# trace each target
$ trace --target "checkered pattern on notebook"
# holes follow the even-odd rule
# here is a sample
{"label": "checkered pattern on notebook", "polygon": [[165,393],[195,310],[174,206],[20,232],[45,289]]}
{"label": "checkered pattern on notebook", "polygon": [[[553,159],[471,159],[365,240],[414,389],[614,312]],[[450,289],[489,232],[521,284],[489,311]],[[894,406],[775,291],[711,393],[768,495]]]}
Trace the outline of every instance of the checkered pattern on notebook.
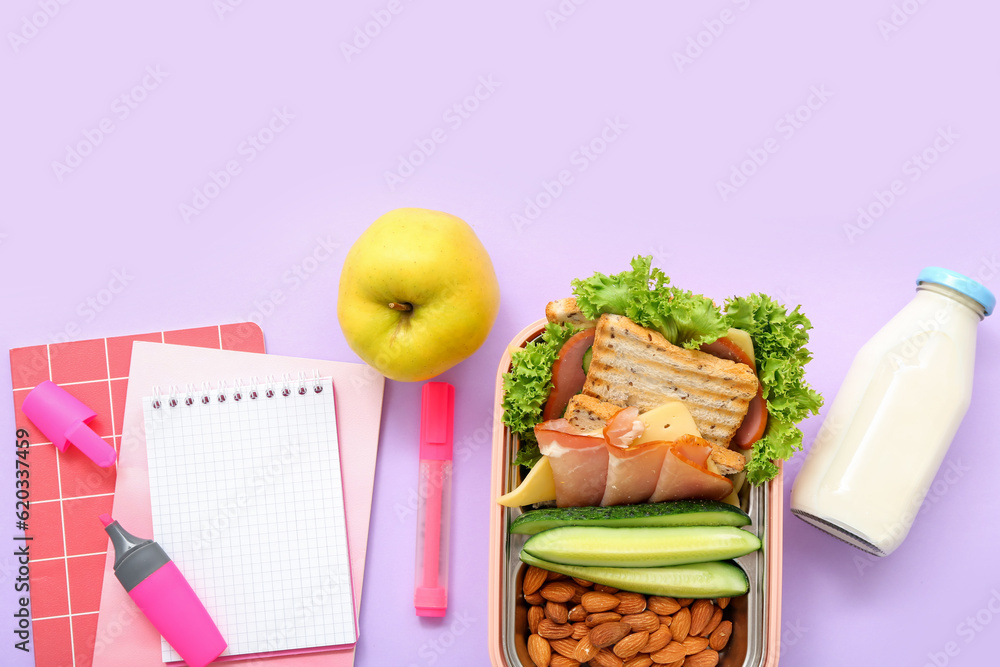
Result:
{"label": "checkered pattern on notebook", "polygon": [[16,426],[29,432],[30,516],[27,522],[31,563],[29,576],[33,638],[36,667],[91,667],[108,540],[96,517],[112,510],[116,468],[101,469],[73,447],[61,454],[21,412],[24,397],[43,380],[53,381],[98,413],[88,425],[119,452],[132,342],[137,340],[264,353],[263,333],[256,324],[244,323],[16,348],[10,351]]}
{"label": "checkered pattern on notebook", "polygon": [[[324,378],[214,389],[143,398],[154,535],[196,591],[228,644],[225,656],[354,644],[356,632],[332,379]],[[162,660],[173,663],[181,657],[162,639]]]}

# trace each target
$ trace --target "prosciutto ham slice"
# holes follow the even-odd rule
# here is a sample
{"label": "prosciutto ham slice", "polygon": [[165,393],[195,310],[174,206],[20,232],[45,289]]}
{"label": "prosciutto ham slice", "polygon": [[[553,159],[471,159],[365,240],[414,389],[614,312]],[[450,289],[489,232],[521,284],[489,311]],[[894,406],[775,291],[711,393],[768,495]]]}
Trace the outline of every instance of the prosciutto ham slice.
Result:
{"label": "prosciutto ham slice", "polygon": [[665,455],[656,486],[648,501],[659,502],[670,500],[695,499],[721,500],[731,493],[733,486],[730,480],[707,469],[707,462],[712,449],[710,444],[704,440],[691,435],[685,435],[669,445],[669,449]]}
{"label": "prosciutto ham slice", "polygon": [[648,500],[656,488],[665,456],[670,449],[672,443],[658,441],[644,444],[637,447],[623,449],[618,447],[607,445],[609,456],[606,488],[601,502],[601,506],[642,503]]}
{"label": "prosciutto ham slice", "polygon": [[567,419],[561,418],[540,423],[533,428],[542,454],[548,458],[552,469],[556,492],[556,503],[558,507],[596,506],[600,504],[605,493],[609,460],[608,447],[602,434],[586,434],[573,427]]}

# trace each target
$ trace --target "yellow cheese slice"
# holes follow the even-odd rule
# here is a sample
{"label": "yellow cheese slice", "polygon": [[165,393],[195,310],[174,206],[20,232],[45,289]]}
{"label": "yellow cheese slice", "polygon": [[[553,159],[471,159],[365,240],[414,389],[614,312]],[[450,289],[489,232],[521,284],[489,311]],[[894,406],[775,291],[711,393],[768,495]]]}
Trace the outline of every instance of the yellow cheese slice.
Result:
{"label": "yellow cheese slice", "polygon": [[746,475],[746,471],[743,470],[732,475],[730,478],[734,485],[733,490],[722,502],[733,505],[737,507],[741,507],[739,496],[739,494],[745,482]]}
{"label": "yellow cheese slice", "polygon": [[737,491],[734,489],[728,496],[721,501],[721,502],[732,505],[739,508],[740,507],[740,503]]}
{"label": "yellow cheese slice", "polygon": [[752,340],[749,334],[742,330],[734,328],[730,328],[726,336],[729,340],[738,346],[750,359],[755,361],[755,355]]}
{"label": "yellow cheese slice", "polygon": [[554,479],[551,466],[549,460],[546,456],[542,456],[529,473],[515,489],[499,498],[497,502],[505,507],[518,507],[556,499]]}
{"label": "yellow cheese slice", "polygon": [[639,419],[645,424],[645,430],[641,436],[633,442],[632,446],[654,441],[664,441],[671,442],[676,440],[683,435],[702,436],[684,403],[679,400],[672,400],[660,406],[640,415]]}

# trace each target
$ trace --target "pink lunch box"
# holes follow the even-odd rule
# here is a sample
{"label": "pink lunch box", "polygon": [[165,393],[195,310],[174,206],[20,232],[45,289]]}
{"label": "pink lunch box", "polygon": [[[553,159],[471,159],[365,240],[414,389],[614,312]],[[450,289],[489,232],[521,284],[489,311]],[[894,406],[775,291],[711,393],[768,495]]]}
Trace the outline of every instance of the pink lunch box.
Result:
{"label": "pink lunch box", "polygon": [[[782,557],[782,474],[765,486],[752,487],[743,508],[753,520],[750,527],[762,541],[763,549],[735,560],[746,573],[750,582],[749,594],[731,601],[733,632],[729,645],[721,655],[720,667],[777,667],[779,657]],[[490,536],[488,636],[490,659],[494,667],[534,667],[527,654],[527,606],[521,594],[521,582],[526,568],[517,557],[527,536],[508,534],[509,525],[523,511],[519,508],[507,508],[492,503],[490,510]],[[545,320],[540,320],[525,328],[512,340],[500,361],[497,374],[494,413],[491,501],[515,488],[521,479],[520,471],[513,463],[518,443],[501,422],[502,375],[510,370],[511,353],[539,335],[544,328]]]}

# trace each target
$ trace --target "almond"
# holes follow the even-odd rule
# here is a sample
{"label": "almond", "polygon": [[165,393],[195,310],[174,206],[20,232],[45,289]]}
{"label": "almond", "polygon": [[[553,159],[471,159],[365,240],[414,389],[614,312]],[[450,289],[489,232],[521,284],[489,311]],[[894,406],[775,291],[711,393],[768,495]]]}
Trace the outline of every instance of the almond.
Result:
{"label": "almond", "polygon": [[542,598],[549,601],[563,603],[567,602],[573,597],[576,592],[576,585],[568,581],[555,581],[547,584],[541,588],[539,592]]}
{"label": "almond", "polygon": [[612,594],[616,593],[620,590],[613,587],[607,586],[600,584],[594,584],[594,590],[598,592],[602,592]]}
{"label": "almond", "polygon": [[545,603],[545,599],[537,592],[531,594],[523,596],[526,602],[531,605],[542,605]]}
{"label": "almond", "polygon": [[600,612],[602,613],[590,614],[586,619],[587,626],[594,627],[606,622],[616,622],[621,620],[621,615],[614,612]]}
{"label": "almond", "polygon": [[719,608],[724,609],[730,604],[731,598],[729,597],[724,597],[720,598],[717,598],[716,603]]}
{"label": "almond", "polygon": [[547,639],[560,639],[568,637],[572,634],[573,630],[571,626],[567,624],[557,624],[546,618],[540,621],[537,630],[537,634]]}
{"label": "almond", "polygon": [[682,642],[685,650],[685,654],[689,656],[699,653],[707,648],[709,644],[708,639],[702,637],[690,636]]}
{"label": "almond", "polygon": [[590,641],[593,646],[599,648],[604,648],[613,645],[630,633],[630,628],[627,624],[620,622],[606,622],[592,628],[589,635]]}
{"label": "almond", "polygon": [[578,643],[574,653],[574,659],[575,659],[582,663],[590,661],[593,657],[597,655],[600,649],[592,645],[588,636],[584,636]]}
{"label": "almond", "polygon": [[527,646],[528,654],[533,663],[538,667],[549,667],[551,658],[551,648],[548,641],[536,634],[533,634],[528,637]]}
{"label": "almond", "polygon": [[732,621],[722,621],[716,629],[711,634],[709,638],[709,646],[716,651],[720,651],[724,649],[728,643],[732,630]]}
{"label": "almond", "polygon": [[685,663],[685,661],[686,660],[682,659],[671,663],[667,663],[664,667],[682,667]]}
{"label": "almond", "polygon": [[531,633],[536,633],[539,623],[544,617],[544,612],[541,606],[532,606],[528,609],[527,616],[527,620]]}
{"label": "almond", "polygon": [[612,594],[593,591],[585,593],[582,597],[581,603],[589,613],[596,613],[609,611],[614,609],[620,604],[620,600]]}
{"label": "almond", "polygon": [[602,649],[590,660],[590,664],[594,667],[623,667],[623,661],[612,652],[606,649]]}
{"label": "almond", "polygon": [[664,626],[670,627],[673,620],[673,616],[666,616],[662,615],[658,617],[660,621],[661,625],[666,625]]}
{"label": "almond", "polygon": [[551,571],[546,571],[547,575],[547,581],[555,581],[569,578],[565,575],[557,572]]}
{"label": "almond", "polygon": [[580,663],[574,659],[559,655],[553,655],[551,660],[550,667],[579,667]]}
{"label": "almond", "polygon": [[551,648],[559,654],[566,657],[573,658],[578,642],[570,638],[563,638],[561,639],[551,640],[550,643]]}
{"label": "almond", "polygon": [[647,607],[652,611],[658,615],[671,615],[677,612],[681,607],[674,598],[655,596],[650,596],[647,601]]}
{"label": "almond", "polygon": [[643,612],[647,606],[647,602],[645,596],[637,593],[624,592],[620,592],[614,595],[621,601],[615,609],[617,613],[624,615],[637,614]]}
{"label": "almond", "polygon": [[689,634],[691,622],[691,614],[689,609],[685,607],[679,610],[673,617],[673,621],[670,627],[673,637],[678,642],[682,642]]}
{"label": "almond", "polygon": [[689,598],[682,599],[678,598],[677,602],[681,607],[685,607],[690,605],[693,601],[693,599]]}
{"label": "almond", "polygon": [[569,609],[567,617],[569,621],[576,622],[584,621],[587,617],[588,613],[582,604],[578,604]]}
{"label": "almond", "polygon": [[628,624],[634,632],[644,631],[649,632],[653,632],[658,629],[660,623],[657,615],[651,611],[646,611],[638,614],[622,616],[621,622]]}
{"label": "almond", "polygon": [[523,591],[524,595],[529,595],[539,590],[546,581],[548,572],[535,566],[529,566],[525,574],[523,581]]}
{"label": "almond", "polygon": [[580,578],[573,577],[573,581],[582,586],[586,588],[592,587],[594,583]]}
{"label": "almond", "polygon": [[650,667],[653,663],[651,658],[647,655],[638,655],[624,662],[623,667]]}
{"label": "almond", "polygon": [[635,632],[625,637],[616,643],[613,648],[613,653],[624,660],[635,656],[641,650],[648,640],[649,632]]}
{"label": "almond", "polygon": [[711,619],[699,635],[703,637],[708,637],[718,626],[722,619],[723,613],[722,609],[716,607]]}
{"label": "almond", "polygon": [[647,644],[640,650],[645,653],[653,653],[665,647],[672,639],[672,635],[669,627],[661,624],[659,628],[648,636]]}
{"label": "almond", "polygon": [[719,661],[719,654],[715,651],[711,649],[707,649],[696,654],[687,657],[683,663],[684,667],[715,667]]}
{"label": "almond", "polygon": [[683,660],[685,656],[684,648],[682,644],[673,640],[664,648],[651,654],[651,659],[655,662],[663,664],[675,662],[679,660]]}
{"label": "almond", "polygon": [[572,639],[579,640],[584,637],[588,636],[591,628],[587,624],[582,622],[572,624],[573,632],[571,636]]}
{"label": "almond", "polygon": [[544,609],[545,617],[558,624],[565,624],[568,620],[568,611],[566,605],[562,603],[547,601]]}
{"label": "almond", "polygon": [[576,589],[575,593],[569,602],[572,605],[578,605],[582,602],[582,597],[585,593],[590,592],[588,588],[578,585],[574,584]]}
{"label": "almond", "polygon": [[689,632],[690,635],[700,635],[703,630],[710,620],[714,612],[714,606],[710,600],[704,599],[699,599],[692,604],[690,608],[691,612],[691,620]]}

